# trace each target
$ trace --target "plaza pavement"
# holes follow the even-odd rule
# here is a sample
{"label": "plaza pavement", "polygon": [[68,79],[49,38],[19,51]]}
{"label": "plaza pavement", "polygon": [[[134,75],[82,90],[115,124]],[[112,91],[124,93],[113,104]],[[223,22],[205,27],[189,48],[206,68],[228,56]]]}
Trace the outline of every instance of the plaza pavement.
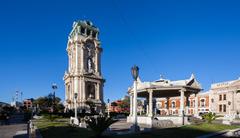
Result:
{"label": "plaza pavement", "polygon": [[27,132],[27,125],[24,121],[23,123],[23,118],[24,118],[23,114],[15,114],[13,115],[12,115],[9,121],[9,125],[5,125],[5,124],[0,126],[0,138],[26,138],[28,137]]}
{"label": "plaza pavement", "polygon": [[[129,132],[130,128],[132,125],[132,123],[127,123],[127,122],[126,118],[122,119],[119,119],[119,121],[115,123],[110,126],[110,130],[113,132],[120,133],[125,133]],[[144,130],[146,128],[151,128],[151,127],[147,125],[139,124],[140,128],[140,130]]]}

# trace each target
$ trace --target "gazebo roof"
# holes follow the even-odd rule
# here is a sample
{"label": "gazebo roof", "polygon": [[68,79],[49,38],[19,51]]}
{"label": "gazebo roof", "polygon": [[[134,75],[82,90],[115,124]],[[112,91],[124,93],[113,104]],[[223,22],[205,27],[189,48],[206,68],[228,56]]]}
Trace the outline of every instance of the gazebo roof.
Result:
{"label": "gazebo roof", "polygon": [[[166,92],[170,94],[169,91],[177,91],[183,88],[187,89],[188,91],[192,90],[190,91],[198,92],[202,89],[200,83],[196,80],[194,75],[192,74],[190,78],[189,79],[181,80],[171,81],[167,79],[163,79],[162,75],[159,80],[151,82],[142,82],[139,77],[137,80],[138,85],[137,86],[137,92],[141,95],[140,93],[146,92],[149,89],[151,89],[155,91],[162,91],[161,93],[166,93]],[[132,93],[133,91],[133,86],[128,88],[128,93]],[[165,95],[167,94],[163,94]]]}

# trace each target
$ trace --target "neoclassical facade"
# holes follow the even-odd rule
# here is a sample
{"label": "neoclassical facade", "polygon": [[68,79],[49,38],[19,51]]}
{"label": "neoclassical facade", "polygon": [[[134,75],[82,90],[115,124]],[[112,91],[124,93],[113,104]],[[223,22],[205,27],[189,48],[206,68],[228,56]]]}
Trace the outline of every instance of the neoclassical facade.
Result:
{"label": "neoclassical facade", "polygon": [[68,68],[64,75],[65,87],[65,107],[68,109],[74,109],[74,95],[77,94],[77,109],[83,109],[88,110],[89,108],[87,101],[92,101],[96,106],[96,110],[100,111],[102,107],[103,103],[103,86],[105,81],[102,76],[101,69],[101,56],[102,50],[98,36],[99,32],[99,29],[93,25],[91,21],[77,21],[73,23],[73,26],[68,38],[67,48],[68,60]]}
{"label": "neoclassical facade", "polygon": [[211,111],[216,113],[219,115],[230,115],[239,114],[240,110],[240,78],[236,80],[235,80],[218,83],[213,84],[211,85],[211,89],[209,90],[210,96],[210,109]]}
{"label": "neoclassical facade", "polygon": [[[209,112],[209,93],[207,92],[199,92],[197,95],[197,97],[196,99],[194,93],[188,97],[189,104],[188,104],[189,106],[186,112],[186,115],[200,115]],[[156,101],[155,114],[158,115],[179,115],[180,107],[180,98],[178,95],[177,97],[163,98],[157,98]],[[187,99],[185,97],[184,102],[185,107],[186,105]],[[197,103],[195,103],[195,101],[197,98]],[[198,107],[195,106],[197,105]]]}

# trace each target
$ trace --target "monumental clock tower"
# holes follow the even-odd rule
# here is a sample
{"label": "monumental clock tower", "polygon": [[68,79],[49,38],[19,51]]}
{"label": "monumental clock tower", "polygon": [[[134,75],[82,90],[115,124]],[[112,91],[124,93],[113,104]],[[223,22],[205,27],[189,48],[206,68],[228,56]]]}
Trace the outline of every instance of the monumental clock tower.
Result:
{"label": "monumental clock tower", "polygon": [[99,34],[99,29],[93,25],[91,21],[77,21],[73,23],[72,31],[69,34],[67,46],[68,62],[68,68],[64,75],[65,87],[65,107],[68,109],[74,109],[74,104],[75,96],[77,97],[76,102],[77,108],[80,112],[83,109],[89,111],[90,107],[88,103],[94,103],[95,106],[93,106],[97,112],[101,111],[103,104],[103,90],[104,80],[101,73],[101,56],[102,50],[98,36]]}

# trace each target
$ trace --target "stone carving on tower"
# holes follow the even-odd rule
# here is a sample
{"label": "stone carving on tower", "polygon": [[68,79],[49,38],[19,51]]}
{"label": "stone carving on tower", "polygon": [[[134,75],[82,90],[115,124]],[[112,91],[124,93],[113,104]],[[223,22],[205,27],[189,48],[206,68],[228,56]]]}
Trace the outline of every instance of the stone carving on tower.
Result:
{"label": "stone carving on tower", "polygon": [[67,46],[68,60],[68,68],[64,75],[65,87],[65,105],[66,109],[74,109],[74,96],[77,92],[77,109],[81,111],[83,109],[88,112],[90,108],[88,100],[95,105],[94,107],[96,111],[100,112],[103,106],[103,86],[105,81],[102,76],[101,71],[101,57],[102,49],[100,44],[100,40],[98,39],[99,29],[93,25],[91,21],[77,21],[73,23],[72,31],[69,34]]}

